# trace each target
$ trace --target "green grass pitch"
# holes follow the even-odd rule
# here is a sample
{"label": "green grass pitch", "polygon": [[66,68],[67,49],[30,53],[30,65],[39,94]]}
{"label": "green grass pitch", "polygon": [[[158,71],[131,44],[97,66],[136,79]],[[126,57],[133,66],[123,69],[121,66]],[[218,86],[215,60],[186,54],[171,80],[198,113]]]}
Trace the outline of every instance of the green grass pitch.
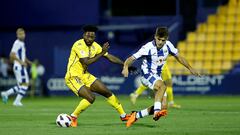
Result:
{"label": "green grass pitch", "polygon": [[[125,123],[120,121],[118,113],[110,106],[108,104],[103,97],[97,96],[95,103],[84,112],[80,116],[78,120],[79,124],[78,128],[61,128],[56,126],[55,121],[58,114],[62,113],[66,113],[70,114],[78,103],[79,99],[76,97],[62,97],[40,98],[25,98],[23,101],[25,107],[16,107],[12,106],[12,97],[7,104],[0,103],[0,135],[76,135],[74,134],[83,135],[151,135],[240,135],[240,96],[176,96],[175,99],[178,103],[182,105],[182,109],[169,109],[169,113],[167,117],[163,118],[156,122],[152,120],[152,115],[138,120],[132,127],[128,128],[125,127]],[[144,96],[139,98],[135,106],[131,105],[128,96],[118,96],[128,114],[131,110],[138,110],[146,107],[152,104],[153,100]]]}

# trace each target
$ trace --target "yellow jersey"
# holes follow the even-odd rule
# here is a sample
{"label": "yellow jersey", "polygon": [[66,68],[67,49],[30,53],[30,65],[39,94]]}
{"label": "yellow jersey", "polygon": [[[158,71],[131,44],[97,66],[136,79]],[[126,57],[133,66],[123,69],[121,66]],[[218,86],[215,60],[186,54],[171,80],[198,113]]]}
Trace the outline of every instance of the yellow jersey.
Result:
{"label": "yellow jersey", "polygon": [[[92,58],[96,55],[102,52],[102,48],[98,43],[94,42],[93,43],[91,46],[87,46],[85,42],[84,43],[84,39],[80,39],[73,44],[70,55],[68,62],[67,71],[65,77],[66,78],[70,77],[75,76],[81,77],[84,73],[85,72],[87,67],[84,67],[80,61],[80,58]],[[106,56],[108,53],[103,54]]]}
{"label": "yellow jersey", "polygon": [[165,63],[163,67],[161,76],[164,81],[171,79],[172,79],[172,75],[169,68],[168,67],[167,63]]}

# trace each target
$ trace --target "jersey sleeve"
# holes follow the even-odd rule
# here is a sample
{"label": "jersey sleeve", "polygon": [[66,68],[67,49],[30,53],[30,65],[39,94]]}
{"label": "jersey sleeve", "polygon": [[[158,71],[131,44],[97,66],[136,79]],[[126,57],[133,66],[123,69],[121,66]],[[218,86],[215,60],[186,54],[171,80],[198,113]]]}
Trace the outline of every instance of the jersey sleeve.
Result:
{"label": "jersey sleeve", "polygon": [[18,51],[20,46],[19,46],[15,41],[11,50],[11,54],[13,51],[13,53],[17,53],[17,51]]}
{"label": "jersey sleeve", "polygon": [[[102,47],[98,44],[96,42],[96,47],[95,45],[97,52],[96,50],[96,54],[98,54],[102,52]],[[106,56],[108,55],[108,52],[107,52],[103,55]]]}
{"label": "jersey sleeve", "polygon": [[174,47],[174,45],[169,41],[167,41],[167,47],[169,52],[172,56],[176,56],[178,53],[178,49]]}
{"label": "jersey sleeve", "polygon": [[146,46],[142,46],[137,52],[132,55],[135,59],[137,59],[143,56],[146,56],[148,54],[149,50],[147,46],[145,45]]}

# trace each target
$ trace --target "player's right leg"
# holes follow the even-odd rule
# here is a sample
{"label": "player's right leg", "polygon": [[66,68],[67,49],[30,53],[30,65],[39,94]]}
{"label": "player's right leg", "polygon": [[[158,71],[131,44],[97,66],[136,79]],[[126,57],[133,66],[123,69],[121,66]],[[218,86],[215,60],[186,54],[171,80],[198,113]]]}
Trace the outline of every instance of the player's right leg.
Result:
{"label": "player's right leg", "polygon": [[80,113],[87,109],[90,105],[94,103],[95,99],[95,95],[85,86],[83,86],[79,89],[78,94],[79,96],[83,98],[79,103],[78,105],[75,109],[73,113],[71,114],[72,120],[71,126],[73,127],[77,127],[77,119]]}
{"label": "player's right leg", "polygon": [[75,109],[71,115],[72,122],[71,125],[73,127],[77,127],[77,119],[80,113],[87,109],[95,100],[95,96],[94,95],[82,82],[78,77],[71,77],[69,78],[65,78],[65,81],[67,85],[76,95],[81,97],[83,98],[79,103],[77,107]]}
{"label": "player's right leg", "polygon": [[[138,119],[143,118],[147,116],[155,114],[154,113],[154,106],[151,106],[147,108],[139,111],[133,111],[131,114],[129,119],[126,124],[126,127],[129,127],[137,121]],[[161,108],[163,109],[157,114],[160,115],[156,118],[158,118],[157,121],[160,117],[165,116],[167,115],[167,112],[165,108]],[[163,100],[166,100],[166,97],[164,97],[165,99]]]}
{"label": "player's right leg", "polygon": [[130,127],[138,118],[142,118],[149,115],[154,115],[153,118],[155,121],[159,119],[162,116],[166,116],[167,112],[166,110],[162,108],[162,105],[163,97],[165,93],[166,87],[163,82],[161,78],[157,75],[151,75],[147,77],[142,76],[142,82],[146,85],[151,89],[155,90],[155,97],[154,106],[152,106],[150,107],[137,112],[133,112],[130,117],[126,124],[127,127]]}
{"label": "player's right leg", "polygon": [[154,82],[154,86],[153,88],[155,91],[155,95],[154,110],[154,114],[153,118],[155,121],[159,119],[162,115],[163,112],[165,115],[165,111],[167,110],[162,111],[164,110],[160,110],[162,109],[162,103],[164,94],[166,90],[166,87],[162,80],[158,79],[160,80],[156,80],[155,84]]}
{"label": "player's right leg", "polygon": [[145,91],[147,88],[147,87],[141,84],[134,92],[130,94],[130,99],[133,105],[134,104],[135,104],[138,97],[138,96],[142,94],[144,90]]}

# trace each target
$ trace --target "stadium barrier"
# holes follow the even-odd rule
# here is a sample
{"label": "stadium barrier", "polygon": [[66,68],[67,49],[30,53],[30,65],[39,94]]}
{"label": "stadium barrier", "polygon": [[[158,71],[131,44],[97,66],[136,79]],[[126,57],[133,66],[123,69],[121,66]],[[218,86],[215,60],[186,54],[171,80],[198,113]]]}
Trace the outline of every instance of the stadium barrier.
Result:
{"label": "stadium barrier", "polygon": [[[175,94],[181,94],[185,95],[194,94],[216,94],[214,95],[222,94],[227,95],[240,94],[239,85],[240,80],[240,76],[236,74],[237,75],[212,75],[202,76],[201,78],[193,76],[183,76],[181,75],[177,76],[173,76],[173,87]],[[121,76],[102,76],[98,78],[111,90],[116,94],[129,94],[133,91],[139,86],[140,82],[140,76],[130,76],[129,78],[125,78]],[[67,86],[66,86],[63,78],[50,78],[47,82],[47,88],[49,92],[50,95],[71,95],[71,90],[70,92]]]}

